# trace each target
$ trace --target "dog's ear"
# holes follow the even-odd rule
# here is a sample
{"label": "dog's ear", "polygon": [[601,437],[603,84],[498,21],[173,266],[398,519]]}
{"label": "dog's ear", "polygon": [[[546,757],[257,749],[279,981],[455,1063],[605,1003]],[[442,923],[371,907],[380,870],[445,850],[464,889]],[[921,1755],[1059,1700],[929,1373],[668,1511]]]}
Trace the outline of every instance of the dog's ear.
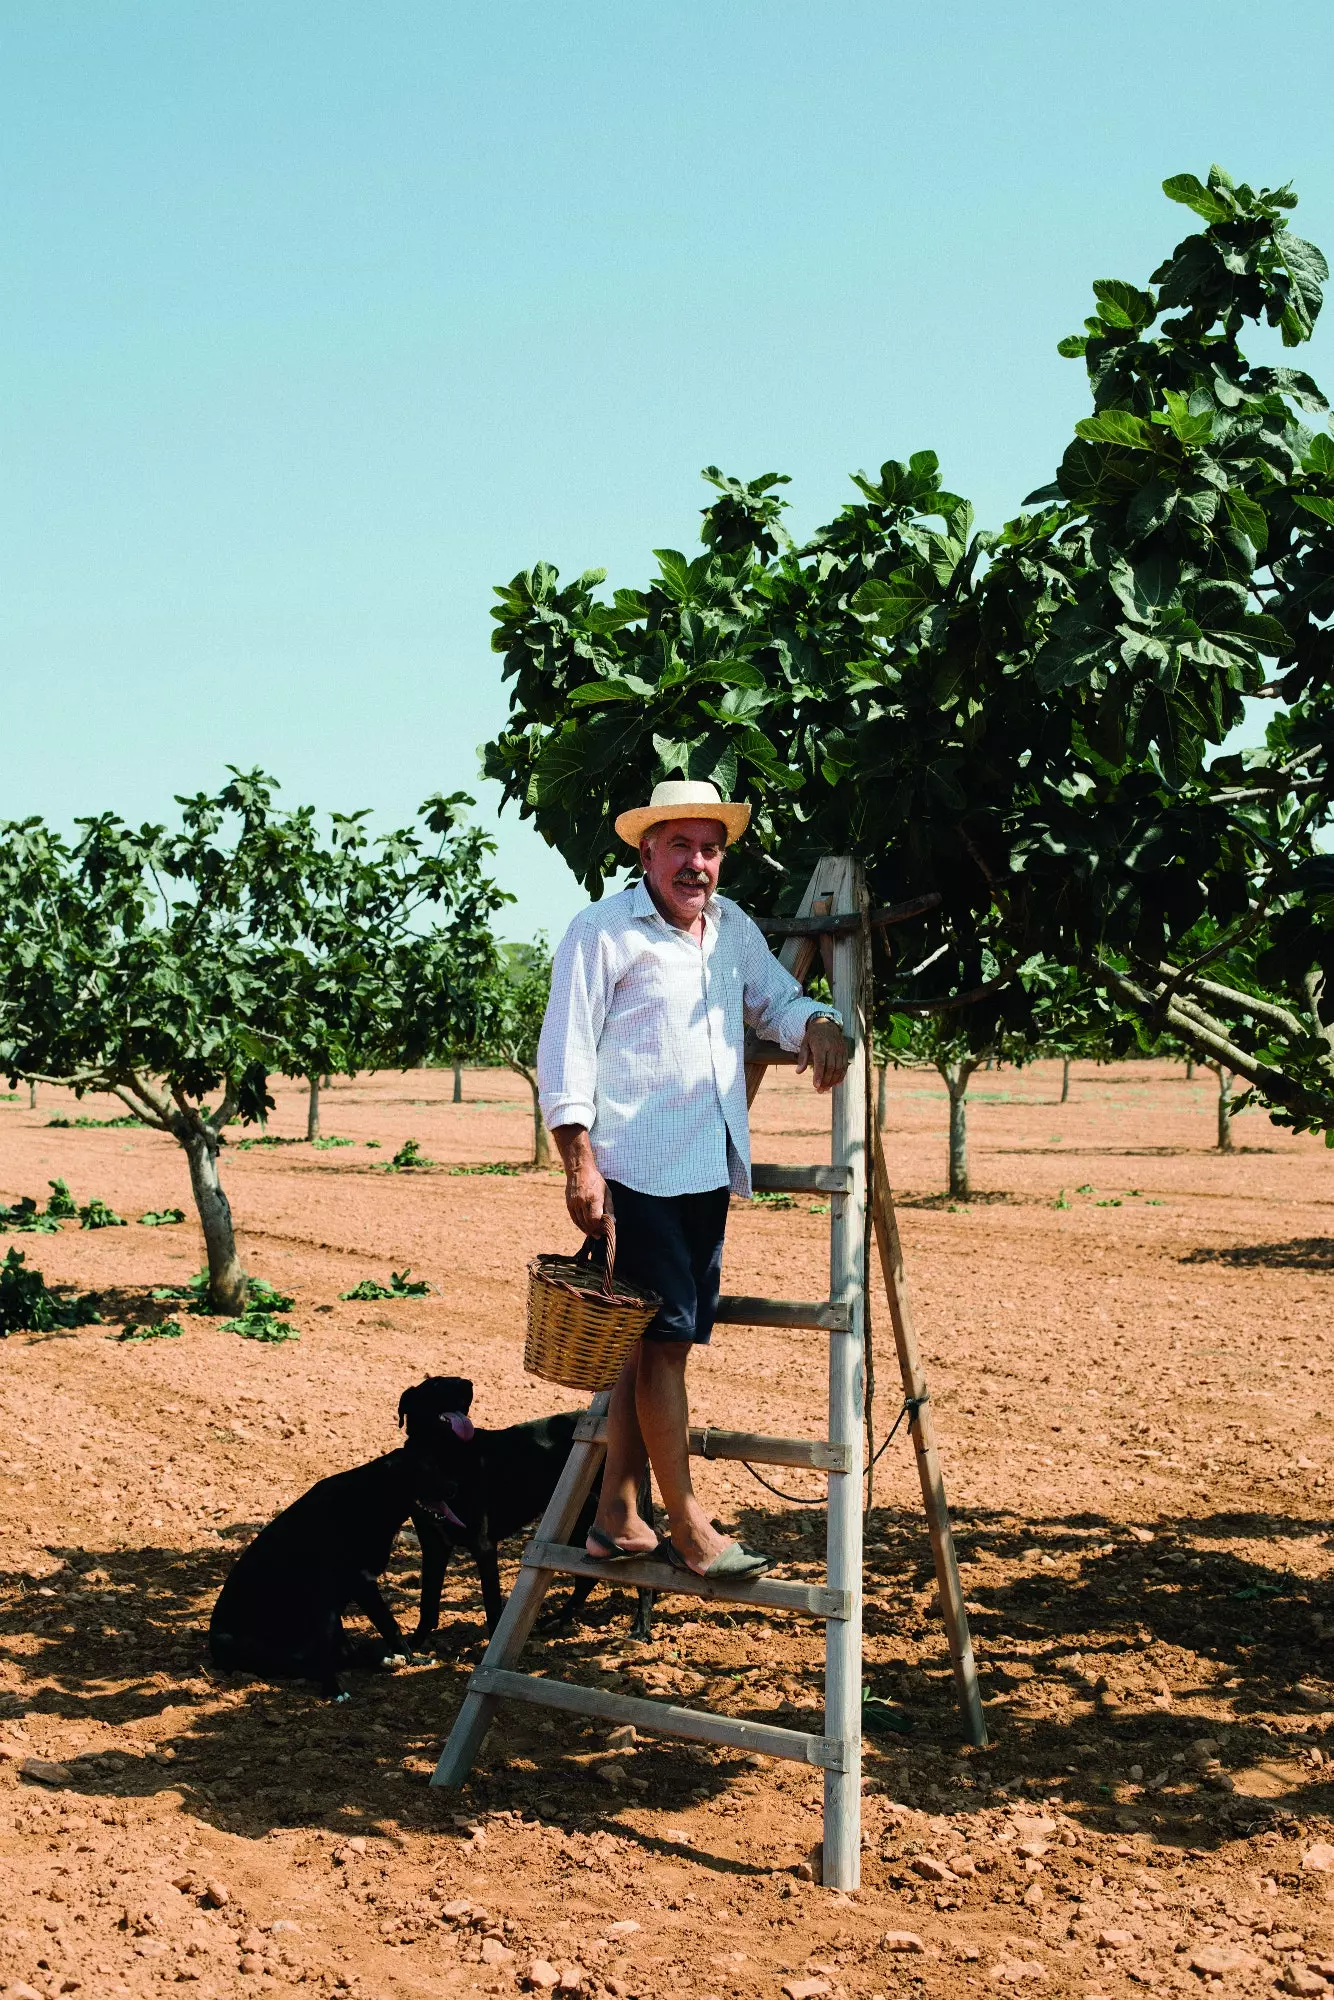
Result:
{"label": "dog's ear", "polygon": [[411,1435],[414,1425],[424,1425],[448,1411],[468,1413],[473,1395],[473,1384],[465,1378],[445,1376],[429,1376],[403,1392],[398,1405],[400,1428],[406,1427]]}
{"label": "dog's ear", "polygon": [[404,1429],[408,1424],[410,1411],[415,1400],[419,1398],[422,1391],[426,1388],[430,1378],[426,1377],[421,1384],[411,1386],[403,1392],[399,1399],[397,1419],[399,1428]]}

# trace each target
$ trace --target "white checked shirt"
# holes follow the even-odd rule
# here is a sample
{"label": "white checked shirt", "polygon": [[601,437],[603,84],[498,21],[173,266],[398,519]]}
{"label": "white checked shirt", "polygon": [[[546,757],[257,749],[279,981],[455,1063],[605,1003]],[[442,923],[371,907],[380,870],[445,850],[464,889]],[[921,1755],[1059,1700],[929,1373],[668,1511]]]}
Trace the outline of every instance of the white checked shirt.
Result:
{"label": "white checked shirt", "polygon": [[542,1114],[550,1128],[571,1124],[588,1128],[600,1173],[648,1195],[668,1196],[729,1186],[737,1194],[750,1194],[750,1145],[744,1069],[744,1029],[748,1025],[795,1053],[811,1015],[835,1011],[804,996],[796,979],[779,964],[755,923],[731,901],[715,895],[705,907],[703,945],[662,918],[643,881],[588,908],[573,920],[555,955],[550,996],[539,1045],[537,1066]]}

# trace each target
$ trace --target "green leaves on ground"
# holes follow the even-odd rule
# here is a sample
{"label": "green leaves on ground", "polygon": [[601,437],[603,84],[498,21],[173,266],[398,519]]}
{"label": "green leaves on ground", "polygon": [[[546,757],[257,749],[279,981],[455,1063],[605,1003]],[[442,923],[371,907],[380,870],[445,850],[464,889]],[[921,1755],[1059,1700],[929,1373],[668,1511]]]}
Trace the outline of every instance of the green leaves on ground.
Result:
{"label": "green leaves on ground", "polygon": [[31,1233],[58,1233],[60,1221],[77,1218],[85,1229],[125,1226],[123,1219],[101,1198],[95,1197],[85,1205],[78,1204],[64,1179],[58,1178],[48,1182],[51,1190],[44,1213],[32,1197],[24,1196],[10,1207],[0,1206],[0,1229]]}
{"label": "green leaves on ground", "polygon": [[78,1213],[81,1228],[87,1230],[127,1226],[124,1219],[102,1199],[94,1197],[89,1203],[79,1208]]}
{"label": "green leaves on ground", "polygon": [[266,1311],[248,1309],[244,1314],[221,1322],[223,1331],[235,1333],[247,1339],[269,1344],[277,1344],[300,1339],[300,1334],[289,1322]]}
{"label": "green leaves on ground", "polygon": [[110,1129],[136,1127],[143,1121],[133,1116],[119,1116],[107,1119],[100,1119],[81,1116],[74,1118],[58,1116],[47,1120],[47,1129]]}
{"label": "green leaves on ground", "polygon": [[139,1224],[146,1227],[159,1227],[183,1224],[186,1218],[183,1209],[172,1207],[161,1210],[151,1210],[144,1213],[138,1218]]}
{"label": "green leaves on ground", "polygon": [[47,1205],[47,1215],[59,1219],[74,1219],[80,1214],[79,1204],[74,1200],[67,1183],[58,1177],[48,1183],[51,1190]]}
{"label": "green leaves on ground", "polygon": [[11,1247],[0,1267],[0,1338],[23,1329],[40,1332],[100,1323],[101,1316],[94,1307],[92,1295],[59,1296],[47,1288],[42,1272],[27,1267],[24,1252]]}
{"label": "green leaves on ground", "polygon": [[0,1205],[0,1231],[52,1234],[59,1233],[59,1223],[41,1211],[33,1197],[22,1196],[14,1204],[7,1206]]}
{"label": "green leaves on ground", "polygon": [[410,1281],[410,1266],[400,1272],[392,1272],[390,1284],[386,1286],[373,1279],[366,1278],[350,1289],[339,1294],[342,1300],[355,1300],[368,1301],[427,1296],[432,1288],[427,1281]]}
{"label": "green leaves on ground", "polygon": [[146,1341],[158,1339],[174,1339],[182,1337],[182,1330],[177,1320],[166,1318],[161,1320],[141,1323],[128,1322],[119,1334],[107,1337],[121,1343]]}
{"label": "green leaves on ground", "polygon": [[391,1172],[400,1172],[433,1167],[436,1163],[422,1153],[419,1141],[414,1138],[407,1138],[381,1170]]}

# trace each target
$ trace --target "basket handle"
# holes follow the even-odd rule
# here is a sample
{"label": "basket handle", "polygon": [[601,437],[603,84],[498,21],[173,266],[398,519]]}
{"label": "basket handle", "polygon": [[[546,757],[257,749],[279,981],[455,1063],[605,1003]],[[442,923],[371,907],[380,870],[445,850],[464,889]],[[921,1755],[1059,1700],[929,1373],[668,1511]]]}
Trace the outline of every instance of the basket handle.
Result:
{"label": "basket handle", "polygon": [[609,1300],[614,1294],[614,1269],[616,1250],[616,1232],[614,1216],[609,1206],[604,1213],[604,1234],[601,1239],[589,1235],[576,1255],[576,1264],[591,1264],[595,1245],[600,1241],[605,1242],[605,1260],[602,1284],[603,1293]]}

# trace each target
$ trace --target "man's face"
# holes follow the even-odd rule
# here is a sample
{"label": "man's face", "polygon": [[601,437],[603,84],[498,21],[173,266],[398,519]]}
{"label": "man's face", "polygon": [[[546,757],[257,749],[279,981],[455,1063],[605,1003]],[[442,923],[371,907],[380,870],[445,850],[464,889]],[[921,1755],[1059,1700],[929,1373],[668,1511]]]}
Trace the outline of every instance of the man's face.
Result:
{"label": "man's face", "polygon": [[657,903],[671,922],[684,930],[693,927],[716,888],[726,843],[726,830],[719,821],[684,819],[664,822],[650,830],[641,843],[640,853],[646,881]]}

